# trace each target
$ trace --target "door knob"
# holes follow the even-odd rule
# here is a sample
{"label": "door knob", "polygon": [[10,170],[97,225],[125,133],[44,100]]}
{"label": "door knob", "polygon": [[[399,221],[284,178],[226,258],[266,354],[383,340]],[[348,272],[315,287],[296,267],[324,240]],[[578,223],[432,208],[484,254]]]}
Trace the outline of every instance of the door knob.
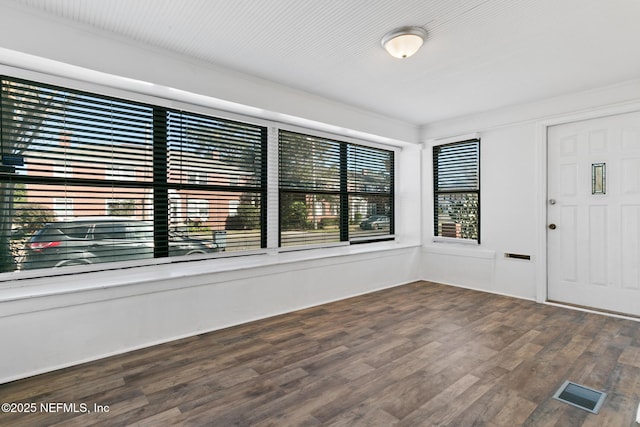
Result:
{"label": "door knob", "polygon": [[556,228],[556,224],[552,224],[554,223],[550,224],[549,224],[548,228],[552,230],[555,230]]}

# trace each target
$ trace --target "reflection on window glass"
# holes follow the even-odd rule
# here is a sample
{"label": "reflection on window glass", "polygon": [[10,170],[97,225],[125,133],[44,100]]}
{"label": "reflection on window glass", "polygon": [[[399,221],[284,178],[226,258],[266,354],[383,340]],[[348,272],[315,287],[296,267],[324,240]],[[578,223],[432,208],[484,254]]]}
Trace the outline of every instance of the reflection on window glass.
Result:
{"label": "reflection on window glass", "polygon": [[349,202],[351,216],[350,221],[350,236],[361,238],[389,234],[391,225],[391,205],[389,197],[384,195],[350,195]]}
{"label": "reflection on window glass", "polygon": [[340,242],[339,215],[339,196],[329,195],[291,193],[281,193],[281,208],[280,212],[282,225],[281,234],[281,246],[288,246],[311,245],[336,242]]}

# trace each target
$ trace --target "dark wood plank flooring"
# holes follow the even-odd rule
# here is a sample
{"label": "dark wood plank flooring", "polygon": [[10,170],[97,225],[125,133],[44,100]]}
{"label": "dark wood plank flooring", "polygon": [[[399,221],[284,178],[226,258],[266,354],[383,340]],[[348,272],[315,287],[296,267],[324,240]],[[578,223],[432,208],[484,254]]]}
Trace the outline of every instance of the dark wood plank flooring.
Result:
{"label": "dark wood plank flooring", "polygon": [[[582,426],[635,426],[635,413],[640,397],[640,323],[426,282],[415,283],[149,348],[18,381],[0,385],[0,402],[67,403],[86,404],[91,413],[45,412],[39,410],[32,414],[0,413],[0,425],[23,426],[58,425],[62,426],[167,425],[221,426]],[[598,416],[550,398],[565,378],[607,392],[608,398]],[[108,413],[93,412],[94,404],[110,407]]]}

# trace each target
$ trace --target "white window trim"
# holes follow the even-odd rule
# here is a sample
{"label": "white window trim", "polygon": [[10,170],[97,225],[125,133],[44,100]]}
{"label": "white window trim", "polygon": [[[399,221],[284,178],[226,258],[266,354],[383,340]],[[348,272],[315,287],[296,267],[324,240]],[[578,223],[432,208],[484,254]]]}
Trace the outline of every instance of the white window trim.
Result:
{"label": "white window trim", "polygon": [[431,149],[436,146],[448,144],[453,143],[462,142],[475,139],[481,139],[481,135],[478,131],[474,133],[464,134],[456,136],[449,137],[443,138],[430,139],[424,144],[426,149]]}
{"label": "white window trim", "polygon": [[464,245],[478,245],[480,244],[476,241],[478,240],[462,238],[444,237],[438,236],[433,236],[432,241],[432,242],[439,243],[454,243]]}

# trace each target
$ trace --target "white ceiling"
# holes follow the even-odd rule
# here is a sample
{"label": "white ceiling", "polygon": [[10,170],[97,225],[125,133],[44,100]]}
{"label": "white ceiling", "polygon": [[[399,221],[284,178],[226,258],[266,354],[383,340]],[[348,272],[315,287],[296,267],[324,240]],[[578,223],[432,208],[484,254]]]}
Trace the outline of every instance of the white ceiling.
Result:
{"label": "white ceiling", "polygon": [[[640,77],[640,0],[101,0],[12,0],[18,3],[76,22],[143,43],[207,61],[417,125],[443,119],[623,82]],[[394,59],[381,48],[380,40],[387,31],[406,25],[421,25],[430,33],[427,42],[415,56],[405,60]]]}

